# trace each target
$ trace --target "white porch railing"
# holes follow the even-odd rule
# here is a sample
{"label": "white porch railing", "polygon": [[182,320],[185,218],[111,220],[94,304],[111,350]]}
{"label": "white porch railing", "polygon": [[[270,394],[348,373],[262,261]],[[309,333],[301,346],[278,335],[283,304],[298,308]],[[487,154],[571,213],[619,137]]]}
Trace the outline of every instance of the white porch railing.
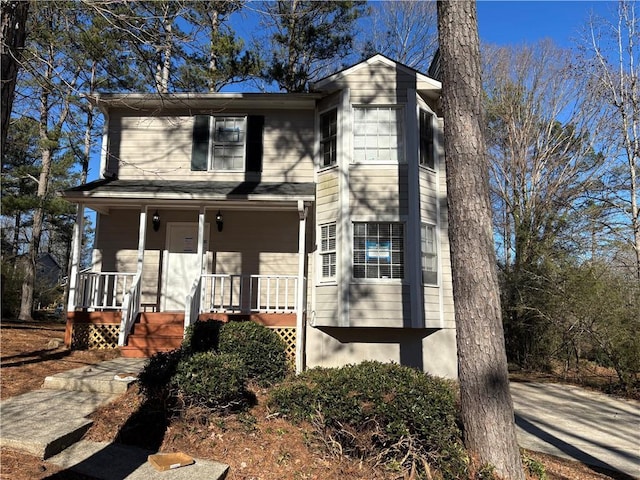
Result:
{"label": "white porch railing", "polygon": [[141,272],[138,272],[134,278],[130,289],[125,295],[122,306],[122,315],[118,341],[118,346],[124,346],[128,335],[140,311]]}
{"label": "white porch railing", "polygon": [[201,276],[201,301],[200,312],[243,314],[258,313],[296,313],[296,303],[298,283],[298,277],[291,275],[240,275],[218,274],[206,274]]}
{"label": "white porch railing", "polygon": [[96,310],[118,310],[122,309],[125,296],[129,290],[136,274],[132,273],[110,272],[80,272],[78,276],[76,303],[76,308]]}

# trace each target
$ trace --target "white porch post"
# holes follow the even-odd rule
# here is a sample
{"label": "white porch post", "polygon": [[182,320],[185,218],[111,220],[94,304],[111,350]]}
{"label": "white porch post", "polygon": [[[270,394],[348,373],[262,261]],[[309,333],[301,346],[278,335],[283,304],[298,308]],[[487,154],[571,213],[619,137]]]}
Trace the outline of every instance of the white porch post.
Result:
{"label": "white porch post", "polygon": [[84,221],[84,204],[78,204],[77,212],[72,234],[72,243],[71,266],[68,282],[69,291],[68,296],[67,311],[74,311],[75,309],[79,285],[78,284],[79,265],[82,247],[82,236]]}
{"label": "white porch post", "polygon": [[204,261],[204,249],[205,227],[205,221],[206,209],[203,205],[199,210],[198,223],[198,241],[197,252],[199,265],[199,274],[203,274],[206,265]]}
{"label": "white porch post", "polygon": [[144,252],[145,250],[146,234],[147,216],[148,206],[144,206],[141,210],[140,214],[139,227],[139,240],[138,244],[137,267],[137,273],[141,273],[143,268]]}
{"label": "white porch post", "polygon": [[305,338],[304,306],[305,292],[305,284],[304,280],[305,276],[306,242],[306,228],[307,208],[302,200],[298,200],[299,228],[299,244],[298,283],[296,303],[296,373],[300,373],[304,370]]}

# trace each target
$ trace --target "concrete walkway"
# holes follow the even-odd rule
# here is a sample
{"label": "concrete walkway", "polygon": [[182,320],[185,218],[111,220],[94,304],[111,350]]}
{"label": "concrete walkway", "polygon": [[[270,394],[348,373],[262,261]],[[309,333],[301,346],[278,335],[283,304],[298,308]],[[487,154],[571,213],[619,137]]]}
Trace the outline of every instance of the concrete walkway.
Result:
{"label": "concrete walkway", "polygon": [[156,471],[147,461],[148,455],[157,453],[125,445],[80,441],[93,422],[86,417],[101,406],[108,403],[125,392],[145,364],[146,359],[119,358],[112,360],[60,373],[46,378],[42,389],[16,396],[0,402],[0,446],[27,452],[70,471],[87,475],[99,480],[140,480],[200,478],[219,480],[225,477],[229,467],[221,463],[196,459],[193,465],[163,472]]}
{"label": "concrete walkway", "polygon": [[518,440],[521,446],[531,450],[579,461],[598,468],[621,472],[632,478],[640,478],[640,402],[622,400],[603,394],[586,390],[575,386],[547,383],[514,383],[510,384],[514,403]]}

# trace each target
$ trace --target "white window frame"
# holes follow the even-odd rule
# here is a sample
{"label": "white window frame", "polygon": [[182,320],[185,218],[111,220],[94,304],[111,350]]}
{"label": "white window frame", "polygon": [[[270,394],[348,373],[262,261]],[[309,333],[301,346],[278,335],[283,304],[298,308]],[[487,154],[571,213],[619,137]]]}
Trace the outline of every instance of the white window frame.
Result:
{"label": "white window frame", "polygon": [[[337,257],[338,252],[337,243],[337,222],[330,222],[319,225],[319,236],[320,244],[318,250],[320,259],[318,273],[319,271],[319,278],[321,283],[335,283],[337,276],[337,270],[338,266]],[[329,271],[329,275],[325,276],[324,271],[326,257],[328,259]],[[331,240],[333,240],[333,248],[331,248]],[[331,267],[333,267],[333,272],[331,272]],[[325,231],[327,234],[325,237]]]}
{"label": "white window frame", "polygon": [[[404,115],[405,107],[401,105],[353,105],[353,163],[391,164],[406,163],[405,119]],[[394,112],[395,121],[388,121],[386,130],[383,123],[370,121],[359,123],[358,118],[361,112],[383,111]],[[395,144],[396,158],[382,158],[381,152],[395,150],[391,147],[395,138]],[[385,131],[390,131],[395,128],[395,135],[385,135]],[[375,132],[371,131],[375,125]],[[370,145],[375,142],[375,146]]]}
{"label": "white window frame", "polygon": [[429,223],[421,223],[421,273],[423,285],[437,286],[439,283],[439,257],[438,232],[437,225]]}
{"label": "white window frame", "polygon": [[[320,113],[318,122],[319,130],[319,161],[318,165],[320,170],[332,168],[337,165],[338,161],[338,111],[337,107],[333,107]],[[335,115],[335,132],[329,131],[329,135],[325,138],[323,130],[323,119],[330,115]],[[333,153],[334,157],[332,162],[324,164],[325,156],[324,146],[328,144],[333,147]]]}
{"label": "white window frame", "polygon": [[[247,116],[239,115],[219,115],[217,116],[212,116],[210,120],[209,151],[208,166],[208,170],[214,172],[244,172],[246,165],[246,152],[247,130]],[[228,147],[237,147],[241,148],[242,154],[242,165],[236,168],[216,168],[216,160],[215,153],[217,147],[221,148]],[[227,121],[229,120],[241,121],[241,126],[237,133],[242,135],[241,140],[235,141],[217,139],[217,121]]]}
{"label": "white window frame", "polygon": [[[352,276],[354,281],[393,282],[403,282],[407,276],[406,261],[406,223],[402,221],[352,221]],[[388,246],[382,246],[380,231],[375,234],[369,234],[368,227],[372,225],[388,225],[392,228]],[[378,276],[369,278],[367,270],[368,265],[378,268]],[[356,276],[357,266],[365,266],[364,276]],[[364,237],[358,234],[359,225],[363,225],[366,230]],[[393,226],[400,227],[400,238],[393,234]],[[381,267],[388,267],[389,275],[381,275]],[[394,274],[394,269],[400,268],[401,274]],[[394,261],[394,254],[400,256],[399,261]],[[357,244],[364,240],[364,247]],[[385,256],[389,258],[388,262],[384,261]]]}

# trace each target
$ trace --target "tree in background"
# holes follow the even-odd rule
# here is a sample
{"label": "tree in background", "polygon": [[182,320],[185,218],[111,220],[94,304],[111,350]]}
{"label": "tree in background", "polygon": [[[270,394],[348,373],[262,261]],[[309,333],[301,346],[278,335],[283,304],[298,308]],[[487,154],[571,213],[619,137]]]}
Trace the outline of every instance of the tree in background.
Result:
{"label": "tree in background", "polygon": [[189,91],[202,91],[219,92],[224,86],[234,83],[244,81],[259,74],[259,59],[257,53],[246,50],[244,40],[237,37],[234,31],[230,28],[230,17],[234,14],[240,12],[245,4],[244,0],[199,2],[192,4],[186,17],[193,26],[191,35],[194,39],[202,35],[207,40],[196,41],[192,53],[187,54],[187,63],[182,65],[179,72],[181,87]]}
{"label": "tree in background", "polygon": [[269,35],[270,49],[263,61],[266,66],[263,76],[269,81],[277,83],[280,89],[289,92],[308,92],[310,83],[326,74],[336,72],[336,64],[340,64],[342,59],[351,55],[354,41],[356,22],[365,12],[364,1],[335,1],[278,0],[264,3],[264,23]]}
{"label": "tree in background", "polygon": [[438,40],[436,3],[427,1],[383,1],[373,3],[371,7],[371,28],[364,32],[365,44],[363,48],[363,56],[368,57],[376,53],[380,53],[401,63],[422,72],[427,72],[437,49]]}
{"label": "tree in background", "polygon": [[1,109],[1,123],[0,127],[1,137],[0,152],[4,152],[14,97],[15,86],[22,53],[26,37],[26,27],[29,5],[29,1],[12,0],[1,0],[1,21],[2,25],[0,45],[1,49],[1,97],[0,101]]}
{"label": "tree in background", "polygon": [[452,269],[457,337],[461,413],[466,448],[480,463],[493,465],[501,478],[525,480],[515,433],[513,408],[509,385],[492,228],[488,165],[484,135],[483,100],[476,5],[473,1],[439,1],[437,7],[443,88],[442,101],[444,116],[444,143],[447,177]]}
{"label": "tree in background", "polygon": [[590,22],[583,47],[583,64],[580,69],[591,78],[590,88],[588,92],[599,102],[605,111],[607,126],[607,142],[612,148],[607,156],[608,168],[602,183],[608,191],[601,204],[608,214],[610,233],[618,239],[621,247],[611,261],[633,272],[636,279],[640,282],[640,205],[639,200],[640,130],[640,17],[636,15],[635,2],[622,0],[618,2],[616,18],[612,21],[595,17]]}
{"label": "tree in background", "polygon": [[549,318],[545,309],[551,295],[555,295],[554,268],[565,256],[581,252],[584,232],[591,219],[587,206],[592,202],[601,187],[599,176],[602,172],[603,156],[595,153],[594,147],[602,137],[600,110],[586,91],[584,77],[577,72],[570,52],[556,48],[549,40],[532,46],[485,48],[485,102],[487,114],[487,133],[496,238],[500,240],[504,319],[509,359],[523,366],[540,367],[536,362],[549,360],[548,351],[554,347],[550,339]]}

